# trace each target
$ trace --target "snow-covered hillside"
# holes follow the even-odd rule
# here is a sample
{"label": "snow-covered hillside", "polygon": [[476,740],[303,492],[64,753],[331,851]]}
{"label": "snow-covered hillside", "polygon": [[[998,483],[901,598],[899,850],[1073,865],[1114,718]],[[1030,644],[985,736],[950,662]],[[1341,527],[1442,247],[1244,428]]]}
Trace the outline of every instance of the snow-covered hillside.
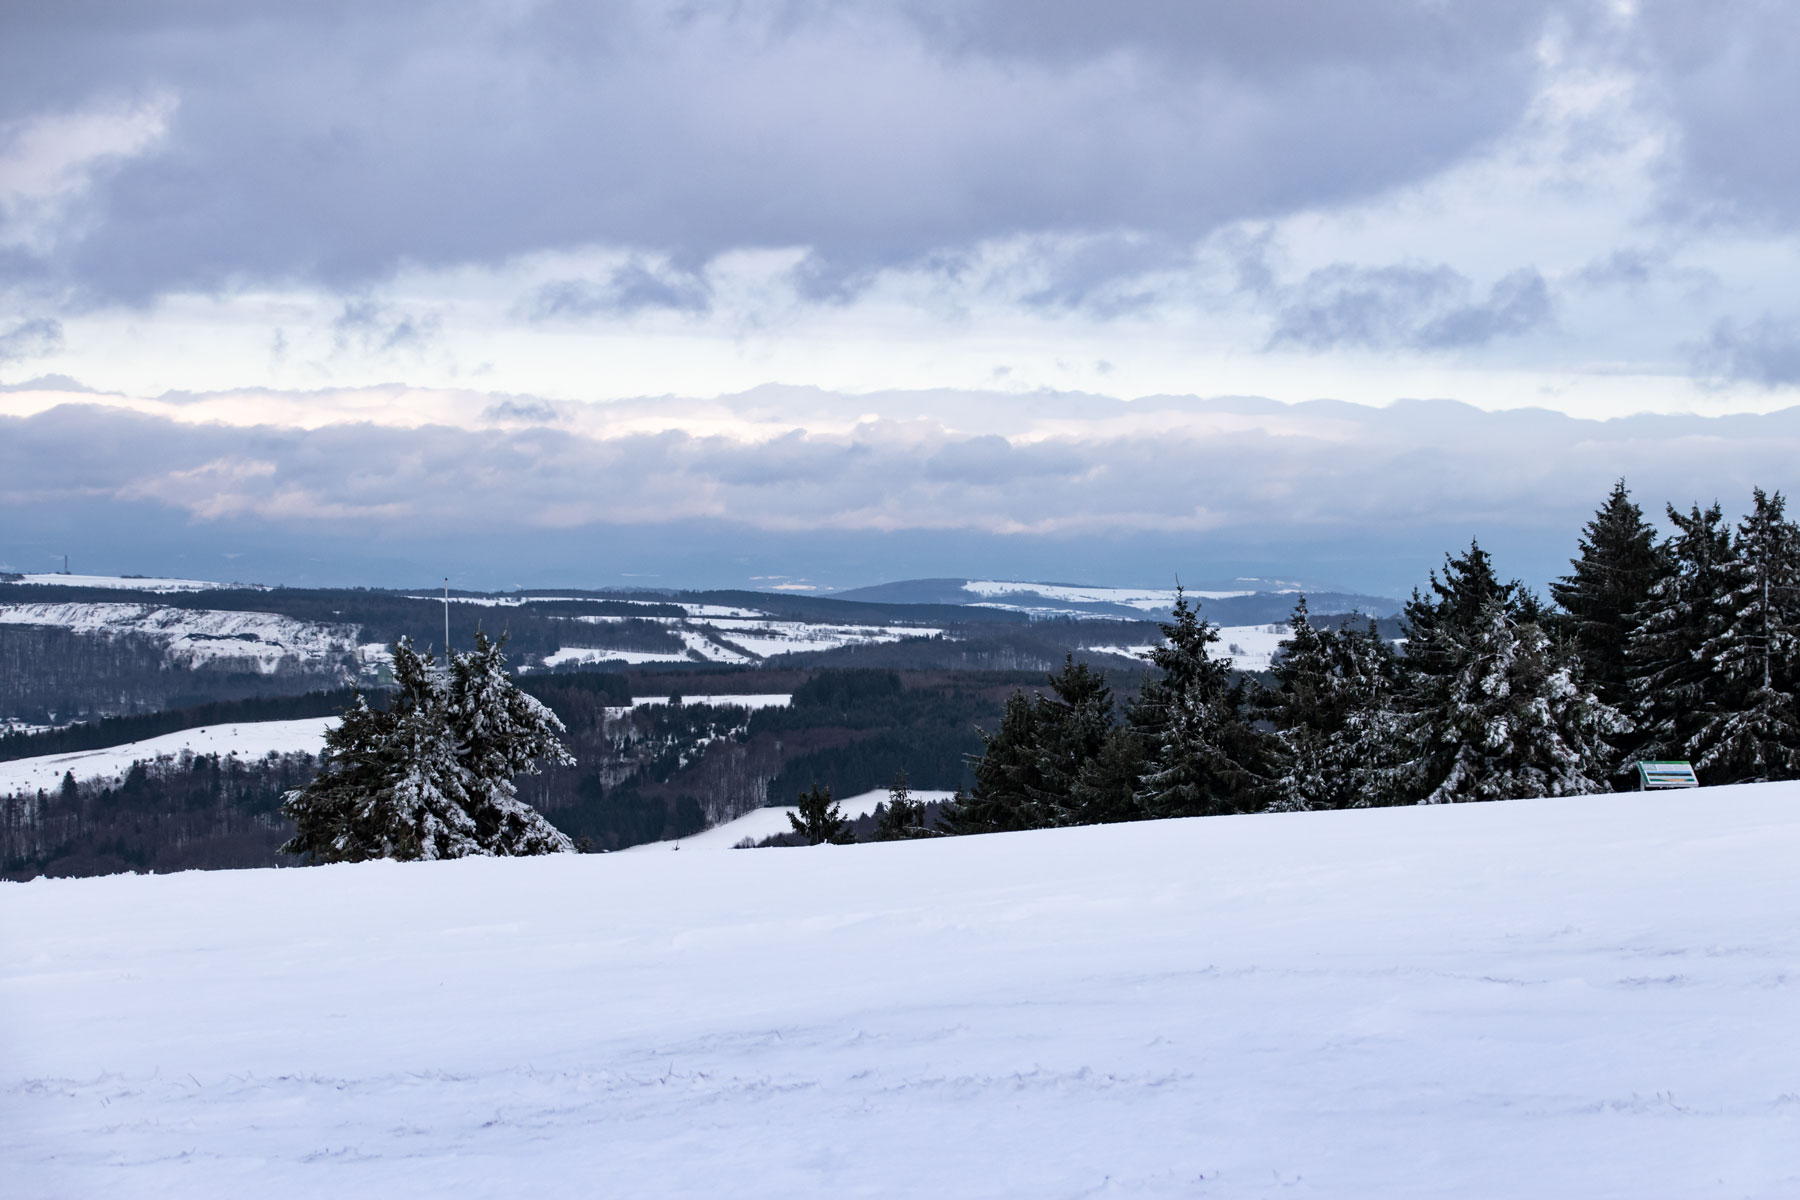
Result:
{"label": "snow-covered hillside", "polygon": [[230,723],[180,731],[114,747],[0,762],[0,796],[33,794],[39,790],[54,792],[67,772],[79,782],[99,777],[110,784],[119,781],[134,762],[178,758],[182,753],[232,755],[244,760],[264,757],[270,753],[302,752],[317,754],[323,747],[324,732],[337,718],[325,717],[280,721]]}
{"label": "snow-covered hillside", "polygon": [[149,604],[119,603],[24,603],[0,605],[0,624],[55,627],[97,636],[144,635],[167,647],[171,664],[188,668],[230,659],[266,673],[274,672],[284,660],[313,664],[358,654],[357,627],[312,623],[271,613],[175,608]]}
{"label": "snow-covered hillside", "polygon": [[53,573],[33,573],[21,576],[18,581],[27,585],[136,591],[159,593],[192,592],[230,588],[259,587],[254,585],[173,578],[134,576],[105,576]]}
{"label": "snow-covered hillside", "polygon": [[[847,646],[894,642],[909,638],[939,636],[942,628],[910,625],[861,625],[779,620],[739,610],[703,611],[717,606],[689,605],[690,614],[687,618],[653,617],[643,619],[666,626],[682,643],[682,650],[650,651],[567,644],[542,659],[547,669],[573,663],[621,663],[636,665],[659,662],[709,662],[745,666],[777,655],[838,649]],[[616,616],[585,616],[576,621],[602,628],[625,620]],[[565,643],[578,643],[582,635],[577,631],[563,635]]]}
{"label": "snow-covered hillside", "polygon": [[9,1193],[24,1196],[847,1196],[1791,1197],[1800,1192],[1800,784],[1463,806],[1189,820],[895,844],[703,854],[636,854],[106,878],[0,885],[0,1148]]}

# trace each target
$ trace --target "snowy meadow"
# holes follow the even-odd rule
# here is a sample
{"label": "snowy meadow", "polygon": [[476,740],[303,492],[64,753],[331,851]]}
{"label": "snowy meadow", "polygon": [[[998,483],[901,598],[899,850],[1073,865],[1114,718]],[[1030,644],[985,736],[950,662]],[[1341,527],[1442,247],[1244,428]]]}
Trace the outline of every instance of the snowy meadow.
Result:
{"label": "snowy meadow", "polygon": [[39,881],[0,885],[1,1142],[15,1195],[720,1196],[1790,1196],[1800,1192],[1800,783],[1485,804],[1192,819],[786,851],[560,856]]}

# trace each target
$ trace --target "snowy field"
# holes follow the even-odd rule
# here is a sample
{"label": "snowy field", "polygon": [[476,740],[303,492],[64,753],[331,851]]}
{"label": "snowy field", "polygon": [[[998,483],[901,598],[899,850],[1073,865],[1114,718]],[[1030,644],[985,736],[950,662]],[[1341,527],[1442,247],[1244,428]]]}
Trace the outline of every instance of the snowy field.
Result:
{"label": "snowy field", "polygon": [[9,1194],[23,1196],[822,1196],[1796,1197],[1800,1178],[1800,784],[1440,808],[1219,818],[854,847],[391,864],[0,884],[0,1149]]}
{"label": "snowy field", "polygon": [[0,796],[32,794],[39,790],[55,792],[66,772],[72,772],[78,782],[98,777],[110,783],[119,781],[134,762],[178,757],[181,753],[233,755],[243,760],[262,758],[269,753],[305,752],[317,755],[323,748],[325,730],[336,720],[335,716],[282,721],[233,723],[189,729],[108,748],[0,762]]}

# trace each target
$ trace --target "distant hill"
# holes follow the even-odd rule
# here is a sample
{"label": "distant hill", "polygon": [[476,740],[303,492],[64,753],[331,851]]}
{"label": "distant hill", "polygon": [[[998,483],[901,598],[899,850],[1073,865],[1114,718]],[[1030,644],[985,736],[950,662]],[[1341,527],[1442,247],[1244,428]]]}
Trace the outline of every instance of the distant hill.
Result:
{"label": "distant hill", "polygon": [[[1168,616],[1176,596],[1175,588],[1128,588],[1017,581],[951,579],[941,578],[899,581],[833,593],[833,599],[879,604],[960,606],[1020,613],[1036,618],[1061,617],[1155,620]],[[1314,588],[1287,580],[1239,579],[1204,583],[1185,589],[1190,600],[1199,603],[1206,618],[1220,624],[1243,625],[1277,622],[1287,619],[1298,597],[1305,594],[1310,610],[1317,615],[1360,613],[1378,618],[1399,613],[1402,603],[1392,598],[1349,592],[1328,587]]]}

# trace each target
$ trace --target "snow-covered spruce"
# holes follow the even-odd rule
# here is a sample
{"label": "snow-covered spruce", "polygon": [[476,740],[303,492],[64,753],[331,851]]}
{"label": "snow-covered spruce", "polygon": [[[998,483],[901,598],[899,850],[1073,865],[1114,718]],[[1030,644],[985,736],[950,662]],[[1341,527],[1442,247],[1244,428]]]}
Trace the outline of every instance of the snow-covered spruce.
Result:
{"label": "snow-covered spruce", "polygon": [[1339,628],[1313,626],[1304,597],[1300,598],[1290,621],[1292,636],[1273,669],[1279,688],[1260,697],[1257,705],[1275,727],[1276,780],[1269,806],[1272,811],[1301,811],[1365,807],[1376,804],[1388,793],[1399,729],[1396,700],[1401,678],[1401,661],[1370,620],[1362,630],[1349,623]]}
{"label": "snow-covered spruce", "polygon": [[1742,782],[1788,779],[1800,773],[1800,717],[1796,697],[1796,660],[1800,655],[1800,528],[1785,517],[1783,496],[1756,488],[1751,512],[1740,522],[1723,578],[1725,589],[1714,610],[1714,631],[1700,651],[1700,660],[1711,665],[1719,703],[1693,740],[1691,751],[1696,765],[1712,777]]}
{"label": "snow-covered spruce", "polygon": [[528,855],[573,851],[571,841],[516,795],[515,776],[538,771],[538,761],[574,762],[559,739],[563,724],[543,704],[521,692],[506,675],[501,645],[477,633],[477,648],[440,664],[402,638],[393,649],[396,695],[387,711],[372,709],[360,695],[339,726],[326,734],[327,762],[313,783],[286,796],[282,809],[298,830],[282,851],[320,862],[383,859],[428,860],[484,855]]}

